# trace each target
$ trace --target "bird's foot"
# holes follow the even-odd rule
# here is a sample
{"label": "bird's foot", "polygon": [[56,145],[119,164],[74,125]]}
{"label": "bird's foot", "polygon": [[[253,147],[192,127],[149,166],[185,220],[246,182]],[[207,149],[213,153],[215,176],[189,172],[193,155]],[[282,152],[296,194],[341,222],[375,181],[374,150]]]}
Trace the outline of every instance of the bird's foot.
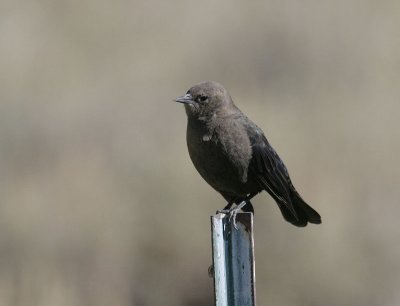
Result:
{"label": "bird's foot", "polygon": [[238,228],[236,222],[236,217],[239,211],[245,206],[247,202],[245,201],[243,201],[235,207],[228,209],[218,210],[217,213],[221,213],[226,214],[229,216],[229,222],[233,222],[233,225],[236,230],[238,230]]}
{"label": "bird's foot", "polygon": [[229,214],[230,210],[231,209],[223,209],[221,210],[217,210],[216,213],[219,214]]}

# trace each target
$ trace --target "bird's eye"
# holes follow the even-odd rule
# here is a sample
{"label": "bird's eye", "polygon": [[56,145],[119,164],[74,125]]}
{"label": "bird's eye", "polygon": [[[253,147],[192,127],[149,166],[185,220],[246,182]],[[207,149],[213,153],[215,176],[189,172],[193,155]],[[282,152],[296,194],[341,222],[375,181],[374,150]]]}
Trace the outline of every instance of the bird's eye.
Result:
{"label": "bird's eye", "polygon": [[209,98],[207,96],[203,95],[202,95],[198,97],[198,101],[203,102],[207,100]]}

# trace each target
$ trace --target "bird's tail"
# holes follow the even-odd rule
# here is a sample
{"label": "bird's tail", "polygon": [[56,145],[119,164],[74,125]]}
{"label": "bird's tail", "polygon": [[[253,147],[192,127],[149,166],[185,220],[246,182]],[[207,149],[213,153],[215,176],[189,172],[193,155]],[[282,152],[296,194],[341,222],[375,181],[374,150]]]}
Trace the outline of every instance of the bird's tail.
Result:
{"label": "bird's tail", "polygon": [[295,216],[287,207],[288,206],[278,202],[279,207],[285,220],[291,223],[296,226],[301,227],[306,226],[308,222],[316,224],[321,224],[321,218],[319,214],[311,207],[306,203],[304,201],[297,192],[293,192],[291,197],[291,201],[296,214]]}

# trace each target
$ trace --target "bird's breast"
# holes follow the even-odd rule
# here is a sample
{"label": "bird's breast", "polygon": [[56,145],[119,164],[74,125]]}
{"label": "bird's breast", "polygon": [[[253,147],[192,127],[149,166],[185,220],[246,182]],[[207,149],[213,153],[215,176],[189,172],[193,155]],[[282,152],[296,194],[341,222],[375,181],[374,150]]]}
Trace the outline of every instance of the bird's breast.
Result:
{"label": "bird's breast", "polygon": [[187,129],[187,144],[190,157],[195,167],[202,177],[215,189],[220,192],[237,193],[245,193],[244,189],[247,179],[248,166],[251,158],[251,149],[249,140],[240,133],[234,127],[226,126],[215,126],[211,128],[207,124],[198,123],[194,124],[189,122]]}

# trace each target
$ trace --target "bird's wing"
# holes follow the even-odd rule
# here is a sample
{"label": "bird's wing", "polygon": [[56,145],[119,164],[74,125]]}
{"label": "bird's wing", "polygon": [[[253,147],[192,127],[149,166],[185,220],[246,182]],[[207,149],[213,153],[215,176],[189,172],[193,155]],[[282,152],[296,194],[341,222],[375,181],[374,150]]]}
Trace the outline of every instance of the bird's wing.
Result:
{"label": "bird's wing", "polygon": [[252,128],[248,129],[252,150],[252,157],[250,162],[249,169],[263,188],[277,201],[278,205],[283,205],[297,218],[296,212],[291,201],[291,183],[287,169],[283,162],[267,140],[261,129],[254,124]]}

